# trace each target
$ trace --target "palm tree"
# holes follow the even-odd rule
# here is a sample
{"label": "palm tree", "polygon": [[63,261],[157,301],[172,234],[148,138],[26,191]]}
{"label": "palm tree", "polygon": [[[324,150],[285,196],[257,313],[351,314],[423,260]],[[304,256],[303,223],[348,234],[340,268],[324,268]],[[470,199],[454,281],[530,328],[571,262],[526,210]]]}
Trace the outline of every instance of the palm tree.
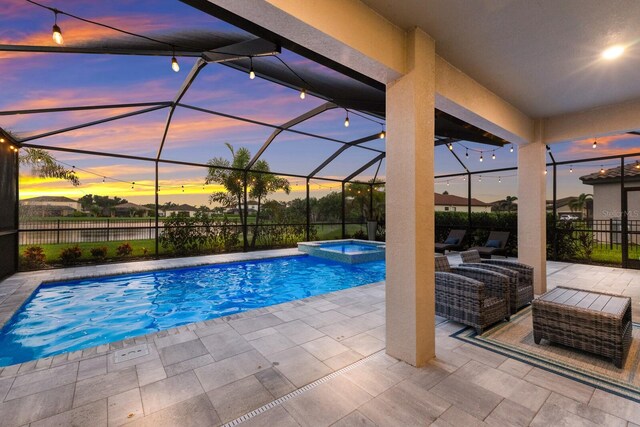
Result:
{"label": "palm tree", "polygon": [[517,209],[517,205],[514,203],[518,198],[515,196],[508,196],[498,204],[498,210],[501,211],[511,212]]}
{"label": "palm tree", "polygon": [[42,149],[28,148],[23,148],[19,156],[19,165],[31,166],[33,175],[35,175],[41,178],[50,178],[63,179],[69,181],[74,186],[79,186],[80,182],[75,172],[64,167],[47,151]]}
{"label": "palm tree", "polygon": [[290,185],[288,180],[270,173],[269,164],[263,160],[257,160],[250,171],[246,169],[251,159],[251,154],[247,148],[240,148],[236,151],[231,144],[225,143],[231,152],[232,160],[220,157],[216,157],[208,161],[209,169],[205,180],[206,184],[216,183],[223,186],[226,191],[216,192],[209,196],[210,203],[219,203],[225,207],[236,206],[239,213],[240,222],[243,227],[243,236],[245,245],[249,243],[246,230],[248,211],[244,195],[244,185],[246,180],[248,197],[257,202],[255,223],[251,244],[254,248],[258,232],[262,204],[268,195],[282,189],[286,194],[290,194]]}
{"label": "palm tree", "polygon": [[[570,201],[568,205],[572,212],[580,212],[580,213],[584,212],[587,206],[589,200],[592,200],[593,196],[594,195],[590,194],[582,193],[576,198]],[[588,211],[587,214],[588,216]]]}

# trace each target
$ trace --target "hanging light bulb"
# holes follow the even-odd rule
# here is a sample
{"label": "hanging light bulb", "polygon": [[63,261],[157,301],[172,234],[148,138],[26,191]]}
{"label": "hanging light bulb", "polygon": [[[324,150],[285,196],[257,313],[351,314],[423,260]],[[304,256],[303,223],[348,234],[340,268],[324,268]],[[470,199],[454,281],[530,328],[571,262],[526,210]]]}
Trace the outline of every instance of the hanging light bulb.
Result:
{"label": "hanging light bulb", "polygon": [[450,151],[453,151],[453,147],[452,143],[448,143],[448,147]]}
{"label": "hanging light bulb", "polygon": [[482,177],[483,176],[479,175],[478,180],[478,182],[481,182],[482,181]]}
{"label": "hanging light bulb", "polygon": [[106,181],[106,177],[103,177],[102,183],[105,183]]}
{"label": "hanging light bulb", "polygon": [[173,50],[173,53],[171,61],[171,68],[172,68],[174,72],[179,72],[180,68],[180,67],[177,60],[175,56],[175,47]]}
{"label": "hanging light bulb", "polygon": [[463,181],[466,181],[466,176],[463,176]]}
{"label": "hanging light bulb", "polygon": [[253,80],[256,76],[253,68],[252,61],[252,57],[250,57],[250,65],[249,78]]}
{"label": "hanging light bulb", "polygon": [[495,160],[496,158],[496,157],[495,153],[492,153],[492,160]]}
{"label": "hanging light bulb", "polygon": [[498,177],[498,183],[501,183],[501,177]]}
{"label": "hanging light bulb", "polygon": [[301,100],[304,100],[306,97],[306,91],[303,87],[303,89],[301,89],[300,94],[299,96]]}
{"label": "hanging light bulb", "polygon": [[513,153],[514,152],[514,148],[512,143],[510,147],[510,152]]}
{"label": "hanging light bulb", "polygon": [[0,143],[5,143],[5,139],[4,138],[0,138]]}
{"label": "hanging light bulb", "polygon": [[135,182],[132,182],[132,184],[131,189],[134,190]]}
{"label": "hanging light bulb", "polygon": [[640,162],[636,161],[635,167],[636,169],[640,169]]}
{"label": "hanging light bulb", "polygon": [[604,166],[601,166],[600,173],[603,174],[605,173],[605,171],[603,167]]}
{"label": "hanging light bulb", "polygon": [[592,147],[594,149],[598,148],[597,147],[597,139],[594,139],[594,141]]}
{"label": "hanging light bulb", "polygon": [[384,126],[383,126],[381,131],[379,135],[380,140],[381,139],[385,139],[386,135],[386,133],[384,129]]}
{"label": "hanging light bulb", "polygon": [[63,45],[63,38],[60,27],[57,24],[57,19],[58,11],[54,9],[54,24],[52,28],[52,37],[55,43],[59,45]]}
{"label": "hanging light bulb", "polygon": [[449,181],[447,181],[446,184],[448,187],[450,185]]}
{"label": "hanging light bulb", "polygon": [[182,192],[184,192],[184,185],[181,186]]}
{"label": "hanging light bulb", "polygon": [[465,157],[468,158],[469,157],[468,150],[467,148],[465,152]]}
{"label": "hanging light bulb", "polygon": [[344,110],[346,111],[346,117],[344,122],[344,126],[347,127],[349,127],[350,123],[348,114],[348,110]]}
{"label": "hanging light bulb", "polygon": [[546,168],[545,167],[544,174],[545,175],[547,175],[548,172]]}
{"label": "hanging light bulb", "polygon": [[481,152],[479,161],[482,162],[483,162],[483,153]]}

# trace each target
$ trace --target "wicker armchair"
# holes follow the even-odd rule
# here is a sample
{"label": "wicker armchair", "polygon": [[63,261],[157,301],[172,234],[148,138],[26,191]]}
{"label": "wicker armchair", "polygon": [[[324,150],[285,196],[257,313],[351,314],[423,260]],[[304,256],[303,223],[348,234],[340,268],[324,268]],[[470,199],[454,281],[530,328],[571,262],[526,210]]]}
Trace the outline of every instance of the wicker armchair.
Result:
{"label": "wicker armchair", "polygon": [[485,268],[496,272],[496,267],[506,268],[518,273],[518,278],[517,282],[511,284],[510,295],[510,313],[512,314],[522,307],[530,303],[534,299],[533,276],[533,267],[515,261],[500,259],[482,259],[477,251],[473,250],[460,252],[460,254],[464,265],[472,265],[476,268]]}
{"label": "wicker armchair", "polygon": [[435,278],[436,308],[436,314],[445,318],[471,326],[480,334],[489,326],[504,319],[509,320],[509,277],[499,273],[476,268],[464,267],[450,267],[447,257],[437,256],[435,260],[436,268]]}

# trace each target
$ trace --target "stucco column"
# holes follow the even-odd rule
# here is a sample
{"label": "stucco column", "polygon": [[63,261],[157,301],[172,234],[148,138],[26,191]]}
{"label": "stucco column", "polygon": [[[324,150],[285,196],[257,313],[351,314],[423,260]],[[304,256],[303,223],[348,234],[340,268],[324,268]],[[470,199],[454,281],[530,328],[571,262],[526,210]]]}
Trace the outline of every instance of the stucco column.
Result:
{"label": "stucco column", "polygon": [[534,291],[536,295],[546,292],[546,179],[545,175],[546,161],[546,145],[537,137],[532,143],[519,146],[518,151],[518,257],[520,261],[534,267]]}
{"label": "stucco column", "polygon": [[386,146],[386,224],[387,228],[386,251],[387,278],[386,283],[386,352],[415,366],[422,366],[435,355],[434,217],[434,153],[435,43],[424,31],[414,29],[407,36],[407,74],[387,85],[386,112],[388,138]]}

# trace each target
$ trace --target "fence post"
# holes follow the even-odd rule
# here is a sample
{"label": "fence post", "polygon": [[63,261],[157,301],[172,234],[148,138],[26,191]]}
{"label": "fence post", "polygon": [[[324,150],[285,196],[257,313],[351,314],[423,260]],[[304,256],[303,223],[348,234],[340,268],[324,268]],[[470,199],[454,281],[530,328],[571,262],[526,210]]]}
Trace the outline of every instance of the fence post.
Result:
{"label": "fence post", "polygon": [[611,251],[613,249],[614,241],[614,235],[613,222],[613,218],[610,218],[609,221],[609,235],[610,233],[609,239],[610,247]]}
{"label": "fence post", "polygon": [[107,229],[106,241],[109,242],[110,240],[110,220],[108,217],[106,220],[106,231]]}
{"label": "fence post", "polygon": [[57,221],[57,236],[56,243],[59,244],[60,242],[60,227],[61,223],[59,219]]}

